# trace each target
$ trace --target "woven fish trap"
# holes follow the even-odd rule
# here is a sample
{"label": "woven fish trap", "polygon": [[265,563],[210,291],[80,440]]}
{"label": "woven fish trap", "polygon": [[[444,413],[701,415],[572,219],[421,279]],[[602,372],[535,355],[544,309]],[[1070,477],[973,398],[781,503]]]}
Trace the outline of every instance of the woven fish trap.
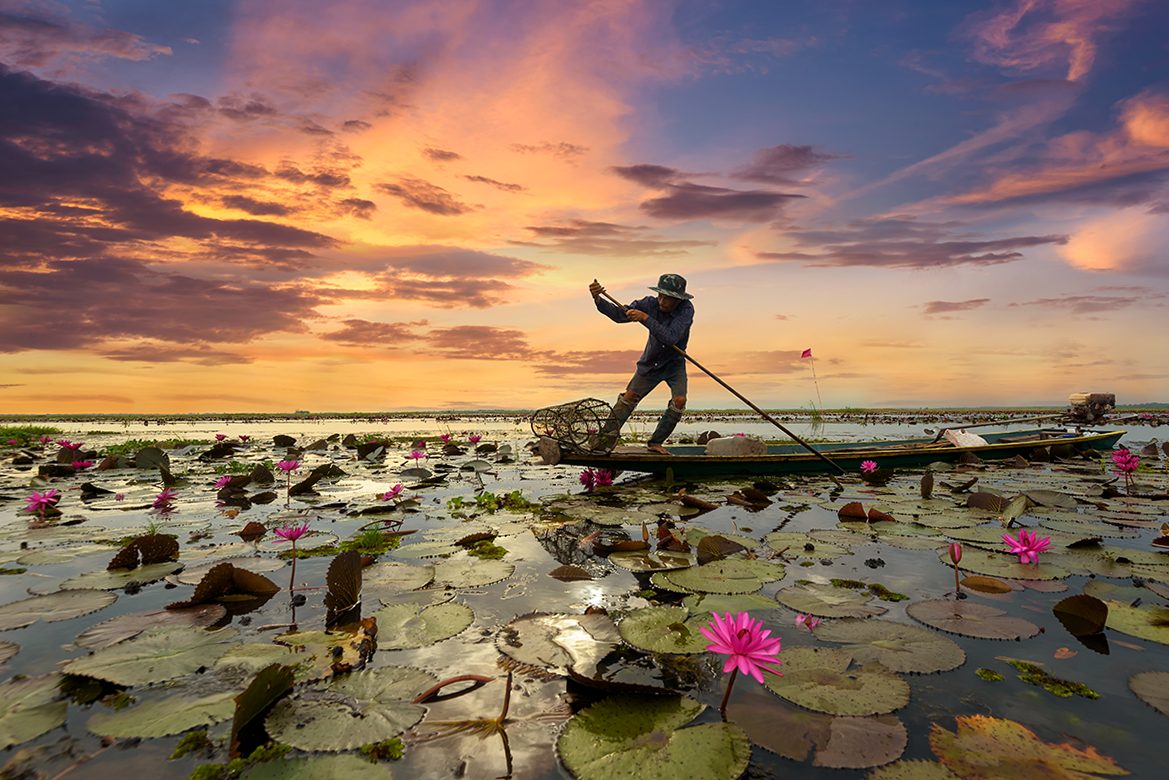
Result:
{"label": "woven fish trap", "polygon": [[[530,418],[531,429],[537,437],[545,437],[555,440],[562,449],[590,453],[606,453],[611,450],[616,437],[602,437],[598,435],[612,411],[611,405],[605,401],[593,398],[584,399],[536,410]],[[602,441],[603,438],[613,440],[612,442]]]}

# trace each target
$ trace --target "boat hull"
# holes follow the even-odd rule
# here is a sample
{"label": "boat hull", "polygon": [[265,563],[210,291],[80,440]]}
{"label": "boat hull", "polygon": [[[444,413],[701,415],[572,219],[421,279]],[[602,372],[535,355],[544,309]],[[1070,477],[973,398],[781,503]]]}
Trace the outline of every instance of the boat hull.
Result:
{"label": "boat hull", "polygon": [[[1110,450],[1127,431],[1071,432],[1055,429],[1030,430],[984,434],[986,445],[960,447],[926,438],[859,443],[828,443],[815,445],[816,449],[848,472],[859,472],[861,463],[867,460],[875,461],[882,469],[922,467],[935,462],[956,462],[965,452],[984,460],[1011,458],[1020,455],[1029,458],[1044,449],[1059,458],[1087,450]],[[562,453],[560,463],[619,471],[645,472],[663,477],[688,478],[731,476],[772,476],[794,474],[836,473],[831,465],[799,445],[771,445],[766,455],[738,456],[709,456],[701,445],[669,446],[670,456],[640,451],[616,451],[610,454]]]}

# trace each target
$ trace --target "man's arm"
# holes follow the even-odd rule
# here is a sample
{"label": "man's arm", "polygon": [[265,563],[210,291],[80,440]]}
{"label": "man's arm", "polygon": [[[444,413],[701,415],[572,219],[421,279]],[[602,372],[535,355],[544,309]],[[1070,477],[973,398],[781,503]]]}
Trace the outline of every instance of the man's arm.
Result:
{"label": "man's arm", "polygon": [[[628,317],[625,310],[601,296],[604,289],[595,279],[589,286],[590,293],[592,294],[597,310],[615,322],[620,323],[626,323],[631,321]],[[631,306],[631,308],[635,306],[640,302],[634,302]]]}
{"label": "man's arm", "polygon": [[648,317],[642,322],[656,340],[668,346],[676,345],[687,333],[693,322],[694,311],[692,305],[681,311],[667,326],[652,317]]}

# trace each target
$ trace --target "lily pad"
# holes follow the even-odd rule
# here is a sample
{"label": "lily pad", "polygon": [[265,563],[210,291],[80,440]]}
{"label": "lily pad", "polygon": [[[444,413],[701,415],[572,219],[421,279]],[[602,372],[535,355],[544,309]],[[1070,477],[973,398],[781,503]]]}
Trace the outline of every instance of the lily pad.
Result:
{"label": "lily pad", "polygon": [[549,678],[567,675],[570,668],[584,677],[595,677],[597,663],[619,644],[621,635],[609,616],[598,614],[569,615],[537,613],[518,617],[501,629],[496,637],[496,647],[512,664]]}
{"label": "lily pad", "polygon": [[43,676],[11,680],[0,685],[0,747],[5,748],[31,740],[65,723],[68,703],[59,699],[62,675],[53,673]]}
{"label": "lily pad", "polygon": [[878,768],[866,775],[866,780],[961,780],[954,774],[941,762],[915,759],[909,760],[900,760]]}
{"label": "lily pad", "polygon": [[669,571],[683,569],[695,565],[696,561],[692,554],[677,552],[643,550],[639,551],[616,552],[609,555],[608,560],[615,565],[632,572],[652,572]]}
{"label": "lily pad", "polygon": [[1164,715],[1169,716],[1169,672],[1159,671],[1137,673],[1130,678],[1128,684],[1133,693],[1142,701]]}
{"label": "lily pad", "polygon": [[856,618],[870,617],[883,614],[888,610],[884,607],[868,603],[874,597],[867,591],[838,588],[829,584],[807,582],[781,589],[774,595],[778,602],[798,612],[820,617],[837,618],[847,617]]}
{"label": "lily pad", "polygon": [[557,743],[559,755],[571,774],[579,780],[607,780],[620,777],[637,778],[641,780],[675,780],[682,777],[699,777],[713,780],[738,778],[746,770],[750,757],[750,746],[747,736],[740,727],[729,723],[710,723],[686,727],[705,707],[690,699],[678,697],[631,698],[614,697],[600,701],[570,719]]}
{"label": "lily pad", "polygon": [[87,722],[87,727],[92,733],[104,736],[120,738],[152,738],[178,734],[193,728],[212,725],[231,718],[234,712],[236,691],[226,691],[203,696],[184,694],[148,701],[126,709],[97,713]]}
{"label": "lily pad", "polygon": [[806,762],[810,757],[812,766],[859,769],[885,764],[901,756],[907,746],[908,736],[905,726],[895,715],[882,715],[862,718],[852,717],[835,717],[772,701],[756,696],[731,702],[727,711],[729,720],[743,727],[754,744],[797,762]]}
{"label": "lily pad", "polygon": [[678,586],[685,592],[692,592],[734,594],[751,593],[761,588],[765,583],[781,579],[784,575],[784,568],[782,564],[754,559],[733,559],[726,559],[667,573],[663,575],[666,580]]}
{"label": "lily pad", "polygon": [[147,584],[158,581],[182,569],[184,564],[172,561],[150,564],[131,569],[120,569],[89,572],[66,580],[60,583],[59,587],[63,590],[81,589],[118,590],[132,582]]}
{"label": "lily pad", "polygon": [[275,739],[304,751],[337,752],[354,749],[364,744],[383,741],[403,733],[421,720],[426,708],[411,701],[437,681],[436,677],[422,670],[406,667],[388,666],[338,677],[327,687],[302,691],[277,703],[265,720],[266,731]]}
{"label": "lily pad", "polygon": [[703,653],[710,641],[698,631],[710,622],[711,617],[709,613],[690,615],[686,607],[659,606],[636,609],[628,614],[618,626],[621,637],[630,645],[646,652],[688,654]]}
{"label": "lily pad", "polygon": [[511,576],[515,569],[513,564],[500,560],[484,559],[466,557],[440,561],[434,565],[434,584],[440,587],[463,588],[480,587],[498,582]]}
{"label": "lily pad", "polygon": [[374,613],[378,626],[378,648],[384,650],[392,650],[424,647],[454,637],[470,626],[474,619],[474,614],[471,608],[463,604],[452,602],[420,607],[412,604],[399,604],[385,607]]}
{"label": "lily pad", "polygon": [[19,653],[20,647],[17,643],[5,641],[0,641],[0,664],[3,664]]}
{"label": "lily pad", "polygon": [[118,599],[115,594],[99,590],[76,589],[60,591],[44,595],[35,596],[0,606],[0,631],[26,627],[40,620],[47,622],[56,622],[92,613],[107,607]]}
{"label": "lily pad", "polygon": [[[1006,553],[992,552],[971,547],[964,547],[962,559],[958,565],[961,570],[984,575],[1008,579],[1033,580],[1051,580],[1064,578],[1070,575],[1069,571],[1056,564],[1043,562],[1036,564],[1019,564],[1017,556]],[[939,554],[939,559],[950,566],[947,550],[942,550]]]}
{"label": "lily pad", "polygon": [[300,757],[288,759],[277,759],[254,765],[240,776],[246,780],[392,780],[392,772],[389,767],[381,764],[373,764],[355,755],[343,754]]}
{"label": "lily pad", "polygon": [[226,608],[218,604],[209,604],[180,610],[170,610],[124,615],[97,624],[78,635],[74,644],[94,650],[105,648],[136,636],[149,629],[170,625],[178,625],[205,628],[216,623],[227,614]]}
{"label": "lily pad", "polygon": [[889,713],[908,704],[910,696],[910,687],[902,678],[879,665],[852,668],[853,655],[846,649],[797,647],[785,651],[783,655],[783,676],[764,674],[765,686],[778,696],[808,709],[833,715],[864,716]]}
{"label": "lily pad", "polygon": [[211,664],[229,649],[230,643],[238,632],[230,628],[214,631],[185,627],[178,628],[168,627],[146,631],[136,637],[69,662],[63,668],[67,673],[91,677],[121,685],[130,686],[161,682],[192,673]]}
{"label": "lily pad", "polygon": [[425,587],[434,579],[434,568],[432,564],[416,565],[399,562],[379,562],[364,569],[362,573],[364,595],[372,599]]}
{"label": "lily pad", "polygon": [[1097,752],[1094,747],[1080,748],[1068,743],[1054,744],[1045,742],[1029,729],[1014,721],[980,715],[956,716],[956,730],[951,732],[936,723],[932,724],[929,739],[935,755],[952,771],[964,778],[1041,777],[1077,778],[1084,780],[1102,775],[1106,776],[1127,775],[1127,771],[1116,764],[1114,760]]}
{"label": "lily pad", "polygon": [[776,531],[766,535],[765,540],[771,549],[778,552],[782,552],[782,556],[787,559],[807,559],[814,560],[831,559],[852,553],[852,549],[846,545],[832,543],[811,538],[809,534],[802,532]]}
{"label": "lily pad", "polygon": [[778,604],[771,598],[757,594],[711,594],[697,593],[685,597],[682,604],[692,613],[703,612],[707,613],[720,612],[750,612],[754,613],[777,610]]}
{"label": "lily pad", "polygon": [[1007,615],[1004,611],[991,606],[972,602],[937,599],[913,603],[907,609],[907,614],[924,624],[949,633],[978,638],[1001,640],[1018,640],[1033,637],[1040,632],[1040,627],[1025,619]]}
{"label": "lily pad", "polygon": [[844,644],[855,660],[864,663],[878,663],[894,672],[926,674],[947,671],[962,666],[967,656],[960,646],[946,637],[923,628],[879,619],[833,621],[822,625],[815,631],[818,639]]}

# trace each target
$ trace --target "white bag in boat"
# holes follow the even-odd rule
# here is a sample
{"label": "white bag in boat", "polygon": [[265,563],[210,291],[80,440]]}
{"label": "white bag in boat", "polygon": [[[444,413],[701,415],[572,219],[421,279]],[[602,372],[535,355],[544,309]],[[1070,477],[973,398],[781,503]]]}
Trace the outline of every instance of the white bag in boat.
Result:
{"label": "white bag in boat", "polygon": [[964,430],[948,430],[944,432],[943,437],[952,444],[957,447],[967,447],[980,446],[988,444],[987,440],[976,434],[968,432]]}
{"label": "white bag in boat", "polygon": [[706,445],[706,454],[712,456],[744,456],[763,455],[767,453],[767,444],[761,440],[747,436],[729,436],[709,440]]}

